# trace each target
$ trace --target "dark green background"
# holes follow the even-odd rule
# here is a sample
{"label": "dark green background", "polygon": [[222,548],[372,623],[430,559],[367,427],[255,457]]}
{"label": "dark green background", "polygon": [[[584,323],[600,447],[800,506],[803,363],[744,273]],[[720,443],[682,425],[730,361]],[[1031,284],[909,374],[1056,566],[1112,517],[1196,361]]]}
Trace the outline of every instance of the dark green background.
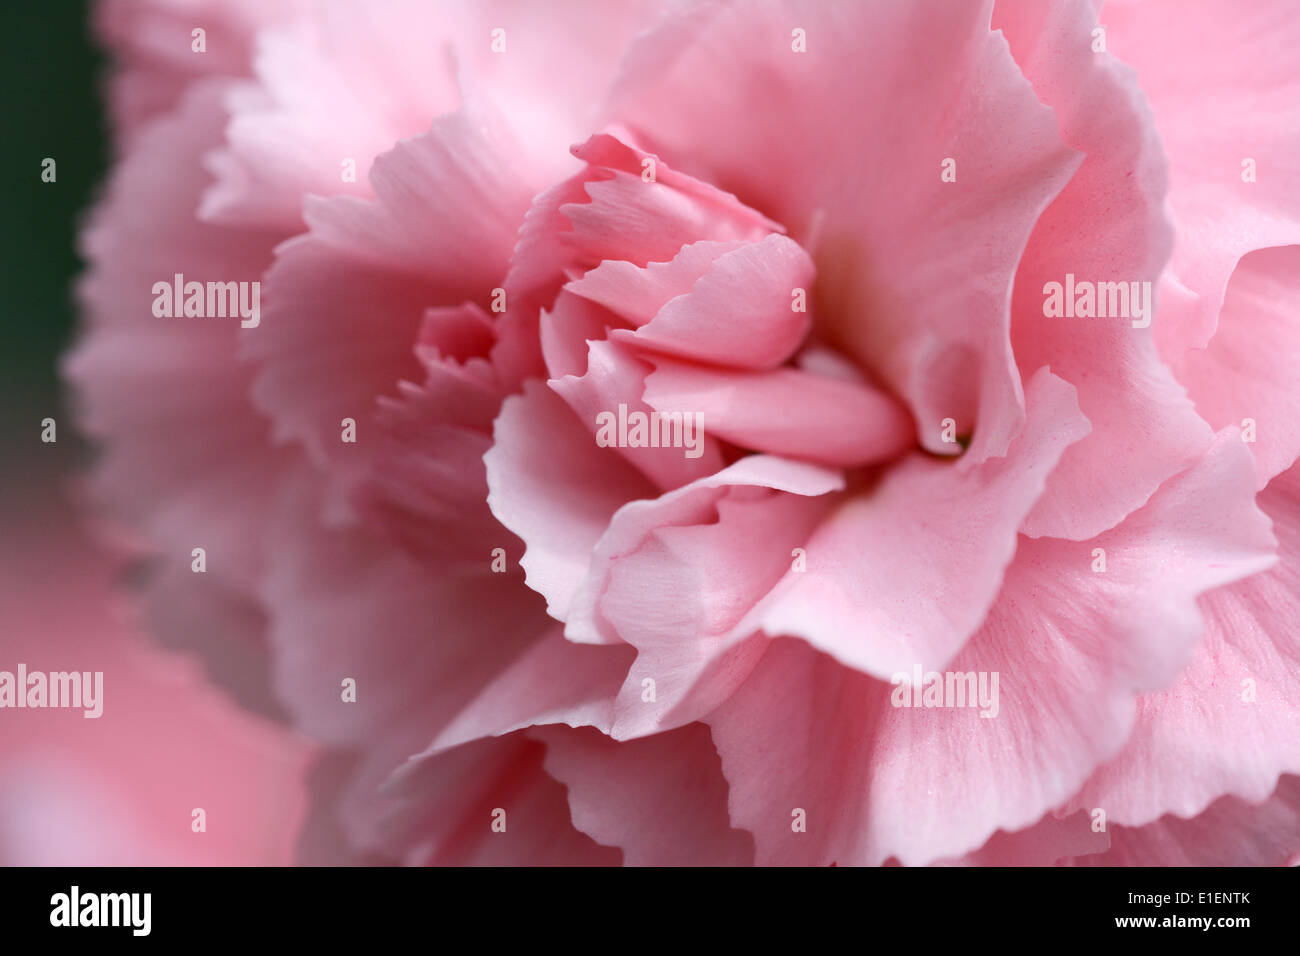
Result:
{"label": "dark green background", "polygon": [[[33,471],[45,473],[51,464],[67,465],[78,449],[57,371],[58,355],[70,343],[76,316],[71,287],[81,267],[76,251],[76,233],[87,208],[103,181],[108,151],[101,98],[106,62],[92,40],[87,4],[70,0],[7,4],[0,18],[0,68],[3,72],[4,133],[3,158],[3,287],[4,313],[0,338],[0,473],[7,481]],[[40,442],[40,420],[48,414],[59,422],[57,447]],[[41,182],[41,161],[48,156],[57,160],[57,183]]]}

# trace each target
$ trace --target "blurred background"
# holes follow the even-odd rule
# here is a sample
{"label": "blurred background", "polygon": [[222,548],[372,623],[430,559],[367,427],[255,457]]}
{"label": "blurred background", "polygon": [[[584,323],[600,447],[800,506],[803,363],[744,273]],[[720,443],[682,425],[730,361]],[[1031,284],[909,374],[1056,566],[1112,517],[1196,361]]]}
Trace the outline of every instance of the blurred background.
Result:
{"label": "blurred background", "polygon": [[[129,563],[107,546],[78,502],[77,481],[92,457],[75,430],[58,373],[58,358],[75,336],[73,284],[82,266],[76,254],[77,228],[103,182],[111,153],[102,115],[103,58],[91,36],[87,3],[62,0],[46,4],[7,4],[0,20],[0,70],[3,74],[3,298],[5,309],[0,342],[0,671],[103,671],[104,716],[87,720],[79,709],[0,709],[0,865],[290,864],[304,810],[303,780],[312,754],[306,743],[272,721],[245,712],[205,682],[197,663],[150,641],[131,593]],[[57,442],[43,443],[41,421],[56,419]],[[57,181],[42,182],[42,159],[56,159]],[[194,830],[195,809],[202,809],[206,830]]]}

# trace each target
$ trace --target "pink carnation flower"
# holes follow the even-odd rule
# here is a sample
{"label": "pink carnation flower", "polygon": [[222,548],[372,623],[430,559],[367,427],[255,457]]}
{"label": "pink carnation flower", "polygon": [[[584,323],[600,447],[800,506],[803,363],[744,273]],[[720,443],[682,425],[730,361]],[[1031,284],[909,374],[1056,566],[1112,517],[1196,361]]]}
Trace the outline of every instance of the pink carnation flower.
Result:
{"label": "pink carnation flower", "polygon": [[[1300,850],[1300,419],[1293,411],[1300,344],[1300,23],[1283,4],[1032,2],[655,3],[231,4],[105,3],[100,25],[120,64],[113,88],[122,159],[85,235],[84,336],[66,363],[89,432],[103,444],[94,480],[102,501],[161,555],[148,597],[240,700],[287,717],[330,751],[310,778],[319,815],[338,824],[338,843],[313,854],[422,863],[751,864],[1284,864]],[[210,315],[211,283],[259,283],[258,307]],[[178,573],[202,547],[205,574]],[[207,23],[206,53],[185,45]]]}

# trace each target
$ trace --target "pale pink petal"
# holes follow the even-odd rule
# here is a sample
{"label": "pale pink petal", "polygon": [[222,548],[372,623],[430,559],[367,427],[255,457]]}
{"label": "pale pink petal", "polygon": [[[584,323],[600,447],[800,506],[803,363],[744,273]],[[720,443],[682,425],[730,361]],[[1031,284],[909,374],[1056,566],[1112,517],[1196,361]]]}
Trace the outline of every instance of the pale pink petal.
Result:
{"label": "pale pink petal", "polygon": [[761,241],[723,252],[687,291],[668,302],[645,324],[633,332],[616,330],[610,338],[683,359],[750,369],[772,368],[786,361],[802,343],[811,322],[807,311],[796,311],[794,293],[801,289],[806,295],[812,286],[814,267],[806,252],[787,237],[774,233]]}
{"label": "pale pink petal", "polygon": [[1280,774],[1300,772],[1300,646],[1293,626],[1300,617],[1300,468],[1293,468],[1273,480],[1257,501],[1271,519],[1279,544],[1279,562],[1273,569],[1211,592],[1200,600],[1206,623],[1205,638],[1192,661],[1171,687],[1140,697],[1135,727],[1123,752],[1096,773],[1072,803],[1082,807],[1103,807],[1113,821],[1138,827],[1169,813],[1190,818],[1221,796],[1232,795],[1253,804],[1264,800],[1276,785]]}
{"label": "pale pink petal", "polygon": [[562,627],[555,625],[504,670],[440,732],[427,751],[435,753],[484,736],[498,736],[536,725],[565,724],[571,727],[594,727],[607,734],[613,723],[614,700],[634,655],[628,647],[585,647],[565,640]]}
{"label": "pale pink petal", "polygon": [[[1136,692],[1166,686],[1190,658],[1205,626],[1195,599],[1211,589],[1255,574],[1272,564],[1274,544],[1265,518],[1246,492],[1254,472],[1237,436],[1225,431],[1199,465],[1165,484],[1148,504],[1115,529],[1087,543],[1043,539],[1023,540],[997,602],[978,633],[948,667],[951,671],[1000,673],[999,717],[985,720],[966,710],[890,710],[886,737],[875,746],[876,785],[902,795],[922,763],[926,774],[957,782],[964,799],[989,810],[981,827],[970,826],[976,816],[948,814],[938,794],[922,828],[931,840],[946,832],[953,846],[986,838],[991,824],[1008,831],[1023,827],[1066,802],[1099,764],[1117,753],[1134,729]],[[1094,573],[1095,547],[1105,550],[1106,571]],[[1101,804],[1075,801],[1069,806],[1090,811]],[[891,816],[883,825],[903,828],[902,816]],[[916,820],[919,809],[913,804],[907,812]]]}
{"label": "pale pink petal", "polygon": [[629,500],[607,519],[598,538],[588,550],[589,564],[574,593],[567,618],[566,637],[580,643],[619,643],[623,640],[598,609],[607,585],[611,570],[622,557],[634,553],[652,532],[661,527],[698,524],[710,521],[715,505],[734,487],[766,488],[799,496],[818,497],[843,489],[843,477],[836,472],[816,466],[772,457],[755,455],[743,458],[723,471],[657,497],[646,495],[643,500]]}
{"label": "pale pink petal", "polygon": [[689,292],[720,256],[743,247],[741,242],[700,241],[686,245],[668,262],[648,262],[643,268],[627,260],[606,260],[565,286],[568,292],[600,305],[622,317],[635,329],[645,325],[670,301]]}
{"label": "pale pink petal", "polygon": [[[1291,52],[1300,44],[1300,23],[1287,0],[1268,0],[1244,5],[1223,0],[1185,4],[1170,0],[1107,3],[1103,13],[1108,49],[1137,70],[1138,79],[1151,104],[1155,125],[1170,165],[1169,203],[1176,235],[1168,280],[1189,294],[1178,299],[1178,310],[1162,314],[1156,325],[1163,355],[1172,360],[1184,349],[1204,347],[1214,330],[1229,278],[1240,257],[1255,249],[1300,242],[1300,107],[1300,71]],[[1244,160],[1255,163],[1254,181],[1246,181]]]}
{"label": "pale pink petal", "polygon": [[1063,817],[1048,814],[1031,826],[1014,832],[998,831],[981,848],[949,863],[954,865],[1007,867],[1012,866],[1050,866],[1076,862],[1075,858],[1104,853],[1110,846],[1109,830],[1095,824],[1090,814],[1079,812]]}
{"label": "pale pink petal", "polygon": [[[590,432],[593,446],[601,426],[601,415],[610,415],[617,424],[620,406],[626,406],[627,414],[639,413],[648,417],[653,410],[642,398],[645,380],[652,368],[637,358],[631,349],[607,341],[592,341],[589,346],[588,363],[583,375],[550,380],[548,386],[567,403],[578,421]],[[613,449],[660,489],[671,490],[719,470],[724,464],[721,450],[707,428],[695,430],[696,419],[683,417],[680,435],[684,447],[631,447],[617,446]],[[692,424],[692,441],[698,442],[698,448],[685,448],[687,420]],[[662,427],[651,425],[656,438],[662,438]],[[675,439],[670,427],[669,440]]]}
{"label": "pale pink petal", "polygon": [[567,787],[574,825],[602,845],[622,848],[624,866],[732,866],[753,863],[753,840],[747,833],[732,828],[727,814],[727,786],[706,726],[694,723],[679,730],[621,744],[589,729],[578,731],[549,727],[531,731],[529,735],[546,743],[545,770]]}
{"label": "pale pink petal", "polygon": [[[604,340],[611,328],[617,328],[625,323],[622,317],[593,301],[564,289],[559,292],[552,307],[539,313],[539,343],[548,376],[553,379],[584,376],[588,369],[591,343]],[[639,386],[635,391],[638,402],[642,394]]]}
{"label": "pale pink petal", "polygon": [[[114,53],[114,69],[110,76],[109,98],[114,118],[114,134],[131,146],[137,135],[152,121],[175,109],[190,88],[210,76],[239,77],[249,75],[255,34],[261,28],[302,18],[308,8],[304,0],[268,3],[257,0],[106,0],[93,6],[96,32]],[[205,32],[203,53],[195,52],[193,31],[200,26]]]}
{"label": "pale pink petal", "polygon": [[[573,149],[574,155],[589,164],[585,185],[587,200],[566,205],[560,210],[571,225],[572,237],[566,237],[581,264],[586,255],[627,260],[639,265],[672,259],[681,247],[701,239],[723,242],[760,239],[772,231],[782,231],[778,225],[716,186],[676,171],[653,154],[626,144],[615,135],[599,134]],[[646,182],[647,161],[654,163],[654,180]]]}
{"label": "pale pink petal", "polygon": [[[600,618],[639,652],[620,693],[612,736],[622,739],[640,736],[699,719],[723,701],[744,681],[766,642],[744,617],[792,567],[800,567],[809,533],[835,504],[834,496],[765,492],[758,497],[752,488],[733,486],[723,495],[697,496],[699,512],[653,528],[634,549],[613,563],[599,606]],[[654,691],[647,695],[647,680]],[[667,518],[667,507],[658,511]]]}
{"label": "pale pink petal", "polygon": [[628,643],[639,651],[619,693],[612,735],[622,740],[689,723],[709,711],[743,681],[762,644],[752,639],[755,627],[741,620],[793,564],[810,531],[834,503],[831,493],[843,488],[843,478],[832,471],[768,456],[749,456],[719,473],[653,500],[631,502],[618,511],[594,551],[591,566],[572,604],[565,633],[568,639],[585,643]]}
{"label": "pale pink petal", "polygon": [[860,467],[892,459],[915,445],[916,435],[911,416],[893,397],[868,383],[821,377],[792,367],[756,372],[711,368],[650,356],[656,370],[646,378],[644,401],[659,412],[702,416],[705,433],[754,451],[791,457],[833,467]]}
{"label": "pale pink petal", "polygon": [[[420,750],[507,665],[544,634],[548,623],[538,599],[524,587],[518,569],[492,574],[486,549],[482,561],[431,573],[431,568],[388,540],[363,529],[329,529],[318,524],[309,487],[291,485],[285,488],[271,550],[271,567],[262,588],[275,650],[275,684],[296,725],[317,739],[342,747],[374,746],[378,741],[402,758]],[[354,682],[355,701],[348,700],[347,680]]]}
{"label": "pale pink petal", "polygon": [[[1011,337],[1020,368],[1027,373],[1045,364],[1077,388],[1080,407],[1093,426],[1089,435],[1066,451],[1022,529],[1027,534],[1086,539],[1114,525],[1146,501],[1163,481],[1192,464],[1208,446],[1212,435],[1157,354],[1150,329],[1134,326],[1152,322],[1156,282],[1169,254],[1171,231],[1163,208],[1167,171],[1146,104],[1130,69],[1092,48],[1096,17],[1088,1],[1042,4],[1027,0],[998,0],[994,18],[1041,100],[1054,107],[1064,141],[1087,155],[1082,165],[1037,221],[1016,274]],[[1100,297],[1107,282],[1123,284],[1130,314],[1088,318],[1044,315],[1047,283],[1067,284],[1067,275],[1096,285]],[[1147,283],[1146,316],[1137,319],[1132,283]],[[1114,309],[1123,305],[1117,290]]]}
{"label": "pale pink petal", "polygon": [[[498,547],[506,553],[508,562],[517,561],[523,547],[515,536],[501,527],[487,531],[482,518],[487,513],[482,458],[491,443],[489,438],[469,429],[452,426],[418,426],[422,420],[408,407],[402,410],[412,415],[408,422],[391,426],[383,419],[382,448],[377,452],[375,464],[352,500],[358,512],[372,528],[382,529],[413,553],[435,563],[445,561],[451,566],[477,562],[487,567]],[[419,431],[409,443],[400,440],[418,427]],[[412,402],[422,401],[428,393],[420,393]]]}
{"label": "pale pink petal", "polygon": [[[539,310],[551,308],[564,283],[577,278],[608,260],[625,261],[635,268],[673,260],[685,247],[698,242],[736,243],[757,241],[781,227],[715,187],[675,171],[657,157],[631,146],[612,131],[594,135],[571,151],[587,165],[578,173],[537,195],[522,224],[505,286],[509,305],[502,326],[502,339],[493,359],[511,381],[541,373],[537,346]],[[565,374],[572,374],[572,358],[565,358]],[[645,307],[645,294],[636,294],[640,309]],[[564,351],[571,354],[578,343],[570,343]],[[553,343],[548,355],[557,352]]]}
{"label": "pale pink petal", "polygon": [[[485,309],[505,272],[517,226],[531,198],[528,173],[517,168],[512,137],[487,109],[474,108],[440,119],[430,133],[405,141],[377,160],[372,173],[375,201],[344,197],[311,200],[305,212],[312,231],[283,245],[267,277],[262,325],[247,338],[247,352],[261,363],[253,396],[275,423],[276,439],[301,441],[316,464],[333,469],[340,485],[347,486],[368,466],[377,397],[393,393],[400,379],[419,380],[425,377],[412,351],[427,308],[475,302]],[[356,443],[341,441],[343,419],[356,421]]]}
{"label": "pale pink petal", "polygon": [[[785,224],[800,242],[816,233],[818,330],[894,387],[912,409],[923,445],[939,454],[953,451],[940,440],[941,419],[953,417],[964,433],[974,428],[972,463],[1005,451],[1024,419],[1022,397],[1008,335],[1010,295],[1015,268],[1034,221],[1081,159],[1061,143],[1050,109],[1038,102],[999,34],[987,30],[991,5],[900,2],[799,5],[776,2],[697,5],[634,42],[612,111],[674,166],[708,179]],[[956,183],[941,182],[941,165],[949,157],[959,164]],[[807,53],[792,51],[792,27],[805,30]],[[776,123],[749,121],[759,115],[780,118]]]}
{"label": "pale pink petal", "polygon": [[758,865],[880,865],[892,854],[883,833],[873,831],[871,820],[880,809],[872,794],[872,739],[878,711],[888,707],[888,685],[846,668],[800,641],[784,638],[772,642],[742,687],[707,718],[729,787],[729,807],[732,824],[753,833]]}
{"label": "pale pink petal", "polygon": [[1087,422],[1077,410],[1073,388],[1043,369],[1027,387],[1028,418],[1025,431],[1013,443],[1007,457],[991,459],[971,470],[919,453],[891,467],[875,486],[852,495],[815,530],[807,545],[807,572],[788,574],[755,615],[755,624],[771,635],[798,635],[847,665],[884,678],[920,660],[941,667],[973,633],[998,594],[1003,572],[1016,550],[1017,529],[1065,447],[1087,433]]}
{"label": "pale pink petal", "polygon": [[[625,260],[637,266],[672,261],[685,246],[702,241],[725,242],[756,241],[781,227],[718,188],[672,169],[657,156],[631,146],[612,133],[600,133],[573,148],[573,154],[588,165],[583,171],[538,195],[522,227],[507,283],[512,292],[548,304],[571,270],[580,274],[607,260]],[[654,163],[654,181],[646,181],[647,162]]]}
{"label": "pale pink petal", "polygon": [[1245,419],[1252,419],[1255,435],[1249,447],[1255,455],[1261,488],[1274,476],[1290,467],[1300,453],[1300,417],[1296,413],[1297,370],[1300,366],[1300,245],[1261,250],[1244,255],[1233,274],[1213,338],[1205,349],[1185,352],[1176,368],[1202,416],[1215,428],[1230,426],[1247,427]]}
{"label": "pale pink petal", "polygon": [[[1236,435],[1226,432],[1199,466],[1170,482],[1120,527],[1089,543],[1023,539],[1001,593],[978,633],[948,665],[917,659],[921,671],[985,674],[985,691],[998,673],[997,716],[991,706],[935,708],[894,706],[895,696],[910,691],[894,674],[894,685],[851,670],[795,641],[776,640],[740,690],[708,717],[731,789],[732,821],[754,833],[759,862],[879,864],[893,856],[908,866],[957,857],[982,845],[998,830],[1022,830],[1068,799],[1096,766],[1119,750],[1133,726],[1135,692],[1165,685],[1186,662],[1202,629],[1194,599],[1207,589],[1256,573],[1272,561],[1267,521],[1245,492],[1224,498],[1224,488],[1249,489],[1254,470]],[[1106,549],[1107,572],[1091,571],[1093,545]],[[807,832],[790,829],[793,809],[807,810]],[[911,679],[912,665],[898,668]]]}
{"label": "pale pink petal", "polygon": [[522,551],[522,544],[496,522],[486,504],[487,487],[482,457],[491,445],[491,425],[500,408],[502,393],[495,370],[485,358],[494,340],[492,325],[475,305],[427,311],[416,354],[427,370],[424,384],[398,383],[399,399],[380,398],[372,466],[351,501],[370,526],[383,529],[414,554],[437,564],[485,566],[498,547],[514,562]]}
{"label": "pale pink petal", "polygon": [[[407,549],[401,540],[360,528],[326,528],[319,523],[310,480],[286,486],[272,533],[272,564],[261,592],[275,649],[276,687],[296,726],[316,739],[359,753],[348,779],[336,785],[335,815],[348,845],[366,852],[384,849],[383,822],[394,809],[394,798],[379,788],[398,766],[423,749],[519,657],[548,632],[543,602],[527,589],[517,565],[508,562],[502,571],[492,571],[490,547],[514,541],[480,502],[456,528],[468,534],[466,551],[456,554],[425,548]],[[435,467],[451,463],[438,454],[429,463]],[[440,515],[433,528],[448,527]]]}
{"label": "pale pink petal", "polygon": [[[626,41],[652,21],[656,3],[637,0],[595,9],[581,0],[566,0],[543,11],[515,0],[386,0],[382,7],[346,2],[319,2],[285,28],[261,33],[254,62],[255,80],[232,94],[233,117],[226,146],[208,160],[219,179],[205,199],[203,213],[228,222],[270,221],[290,227],[300,219],[298,197],[305,193],[368,195],[367,175],[373,159],[401,139],[425,132],[433,120],[462,106],[463,97],[490,97],[519,136],[526,163],[546,182],[567,174],[573,166],[565,148],[595,128],[596,90],[609,82]],[[355,164],[352,181],[343,180],[344,161]]]}
{"label": "pale pink petal", "polygon": [[[463,60],[466,82],[490,92],[520,131],[534,161],[548,161],[601,125],[601,96],[609,87],[633,38],[657,21],[661,11],[670,5],[662,0],[621,0],[617,3],[593,4],[588,0],[560,0],[540,5],[529,0],[464,0],[470,14],[465,32],[458,36],[455,51]],[[504,30],[505,53],[493,50],[493,30]]]}
{"label": "pale pink petal", "polygon": [[[189,281],[258,281],[277,236],[245,230],[222,230],[196,222],[192,214],[208,178],[197,162],[204,149],[219,139],[225,119],[219,83],[208,83],[188,94],[176,112],[144,130],[135,150],[116,172],[81,244],[90,268],[77,289],[87,322],[80,341],[64,361],[64,373],[74,389],[79,426],[103,447],[92,477],[93,492],[114,514],[142,529],[148,542],[188,570],[193,548],[205,548],[207,573],[238,589],[252,588],[261,569],[260,544],[276,486],[294,456],[269,446],[270,427],[248,401],[253,371],[236,359],[239,342],[255,330],[240,328],[240,318],[156,317],[153,312],[155,282],[172,283],[179,272]],[[162,161],[172,164],[160,175]]]}
{"label": "pale pink petal", "polygon": [[206,159],[216,178],[199,211],[202,216],[222,223],[266,225],[289,231],[301,230],[304,194],[371,196],[368,174],[375,158],[401,139],[426,132],[435,117],[458,109],[461,100],[452,60],[439,52],[456,29],[449,19],[464,18],[459,4],[436,12],[427,5],[392,2],[392,16],[377,16],[361,4],[320,4],[287,27],[260,35],[253,61],[254,80],[231,90],[228,100],[232,114],[225,144]]}
{"label": "pale pink petal", "polygon": [[[617,849],[600,846],[573,826],[564,787],[542,769],[546,746],[519,733],[505,737],[479,740],[445,752],[412,760],[393,776],[386,788],[395,805],[384,826],[384,842],[407,863],[446,866],[485,865],[618,866],[622,855]],[[494,820],[505,827],[499,832],[493,829]]]}
{"label": "pale pink petal", "polygon": [[548,614],[565,621],[576,592],[586,574],[592,552],[616,510],[627,501],[654,496],[653,486],[618,453],[618,449],[598,447],[589,432],[559,396],[541,382],[529,381],[522,394],[506,399],[496,423],[494,444],[485,457],[491,511],[503,525],[524,540],[527,550],[520,562],[526,573],[528,586],[546,597]]}
{"label": "pale pink petal", "polygon": [[1100,866],[1166,866],[1223,867],[1294,866],[1300,863],[1300,777],[1288,775],[1281,778],[1274,794],[1261,804],[1253,805],[1235,797],[1224,797],[1197,816],[1187,820],[1169,815],[1143,827],[1114,826],[1111,836],[1111,849],[1105,854],[1081,858],[1078,864]]}

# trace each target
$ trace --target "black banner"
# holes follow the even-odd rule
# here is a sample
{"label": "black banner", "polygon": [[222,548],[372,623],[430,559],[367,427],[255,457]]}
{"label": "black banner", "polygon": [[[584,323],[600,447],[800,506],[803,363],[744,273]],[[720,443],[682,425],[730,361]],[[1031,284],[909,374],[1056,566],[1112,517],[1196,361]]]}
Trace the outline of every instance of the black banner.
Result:
{"label": "black banner", "polygon": [[649,945],[793,934],[826,940],[845,935],[860,945],[896,937],[974,945],[1130,937],[1140,945],[1180,944],[1194,936],[1228,946],[1295,929],[1299,882],[1294,870],[1232,869],[971,869],[679,870],[629,869],[614,871],[570,870],[560,873],[523,869],[420,870],[412,869],[57,869],[1,870],[0,914],[8,939],[75,937],[78,944],[201,941],[212,944],[280,940],[300,945],[413,939],[437,949],[458,939],[514,937],[537,944],[561,934],[621,945],[639,937]]}

